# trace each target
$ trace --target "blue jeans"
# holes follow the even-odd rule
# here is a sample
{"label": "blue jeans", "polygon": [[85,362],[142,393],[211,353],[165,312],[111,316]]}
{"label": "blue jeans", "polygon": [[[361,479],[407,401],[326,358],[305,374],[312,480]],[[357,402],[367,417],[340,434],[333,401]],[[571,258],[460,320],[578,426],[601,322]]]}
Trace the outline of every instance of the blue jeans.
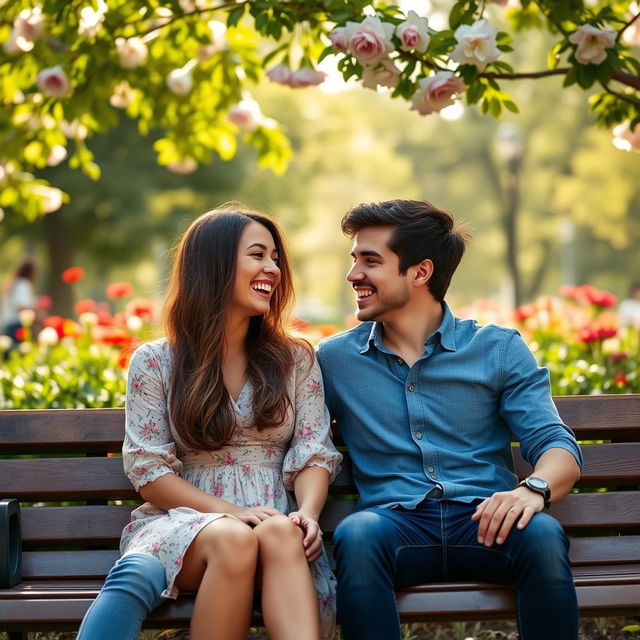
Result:
{"label": "blue jeans", "polygon": [[521,640],[577,640],[579,620],[577,601],[568,555],[568,541],[559,523],[547,513],[537,513],[523,530],[513,529],[503,544],[486,548],[477,542],[478,523],[470,519],[476,505],[443,500],[426,499],[414,510],[379,508],[366,509],[352,514],[340,523],[334,534],[334,551],[337,568],[337,614],[345,640],[400,640],[401,634],[393,588],[446,580],[471,580],[515,584],[517,588],[517,618]]}
{"label": "blue jeans", "polygon": [[135,640],[148,613],[162,602],[160,595],[166,587],[166,579],[164,567],[156,557],[143,554],[131,554],[119,560],[110,571],[99,594],[86,613],[78,633],[77,640]]}

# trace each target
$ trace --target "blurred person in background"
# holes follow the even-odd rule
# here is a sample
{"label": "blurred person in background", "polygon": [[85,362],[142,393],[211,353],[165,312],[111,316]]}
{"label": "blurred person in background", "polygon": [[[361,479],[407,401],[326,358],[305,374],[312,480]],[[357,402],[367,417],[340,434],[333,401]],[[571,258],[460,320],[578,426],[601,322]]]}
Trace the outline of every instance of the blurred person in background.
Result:
{"label": "blurred person in background", "polygon": [[631,285],[628,298],[621,302],[618,310],[620,326],[624,327],[629,326],[640,330],[640,280]]}
{"label": "blurred person in background", "polygon": [[19,330],[24,326],[20,316],[22,311],[33,311],[32,323],[35,318],[37,303],[33,288],[36,272],[36,265],[34,259],[26,256],[21,262],[13,274],[7,281],[3,292],[2,309],[2,331],[16,342],[20,341]]}

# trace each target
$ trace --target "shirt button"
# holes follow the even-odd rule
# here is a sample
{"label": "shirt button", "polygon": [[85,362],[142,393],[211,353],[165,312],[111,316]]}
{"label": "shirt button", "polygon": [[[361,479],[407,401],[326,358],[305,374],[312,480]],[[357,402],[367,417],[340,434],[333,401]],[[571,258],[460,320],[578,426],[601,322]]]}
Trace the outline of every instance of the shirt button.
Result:
{"label": "shirt button", "polygon": [[436,474],[432,474],[430,475],[431,479],[436,480],[437,478]]}
{"label": "shirt button", "polygon": [[412,384],[411,383],[408,387],[408,389],[411,393],[412,392],[415,390],[415,386]]}
{"label": "shirt button", "polygon": [[416,437],[418,440],[422,439],[422,432],[416,432]]}
{"label": "shirt button", "polygon": [[429,473],[432,473],[434,470],[435,469],[431,466],[429,466],[427,470],[428,470]]}
{"label": "shirt button", "polygon": [[401,365],[405,364],[404,363],[403,359],[399,357],[396,358],[398,364]]}

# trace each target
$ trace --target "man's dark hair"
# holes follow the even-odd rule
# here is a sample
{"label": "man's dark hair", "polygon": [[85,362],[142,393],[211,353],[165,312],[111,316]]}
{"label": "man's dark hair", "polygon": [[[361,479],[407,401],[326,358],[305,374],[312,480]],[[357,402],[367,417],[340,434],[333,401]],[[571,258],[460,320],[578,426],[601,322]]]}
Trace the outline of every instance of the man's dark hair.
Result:
{"label": "man's dark hair", "polygon": [[342,232],[351,237],[365,227],[380,226],[395,226],[388,247],[399,256],[399,271],[403,275],[410,267],[430,258],[434,266],[434,271],[428,283],[429,291],[437,301],[442,301],[450,284],[453,275],[462,257],[470,236],[466,229],[456,224],[451,214],[438,208],[427,201],[405,200],[393,200],[376,203],[360,204],[346,213],[341,222]]}

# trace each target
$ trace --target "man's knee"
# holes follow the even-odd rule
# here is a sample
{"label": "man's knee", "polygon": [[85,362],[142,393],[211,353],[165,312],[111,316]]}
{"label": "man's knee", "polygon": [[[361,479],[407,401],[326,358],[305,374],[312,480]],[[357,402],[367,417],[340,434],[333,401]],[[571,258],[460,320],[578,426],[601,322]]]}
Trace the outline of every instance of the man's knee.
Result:
{"label": "man's knee", "polygon": [[562,527],[556,519],[546,513],[542,512],[535,515],[523,530],[518,531],[517,542],[511,555],[520,563],[530,566],[538,575],[547,577],[554,580],[561,577],[570,578],[570,565],[568,557],[569,542]]}
{"label": "man's knee", "polygon": [[389,526],[387,519],[383,516],[373,511],[364,510],[351,514],[341,521],[334,533],[334,544],[336,548],[353,549],[362,549],[362,547],[376,546],[377,543],[384,538]]}

